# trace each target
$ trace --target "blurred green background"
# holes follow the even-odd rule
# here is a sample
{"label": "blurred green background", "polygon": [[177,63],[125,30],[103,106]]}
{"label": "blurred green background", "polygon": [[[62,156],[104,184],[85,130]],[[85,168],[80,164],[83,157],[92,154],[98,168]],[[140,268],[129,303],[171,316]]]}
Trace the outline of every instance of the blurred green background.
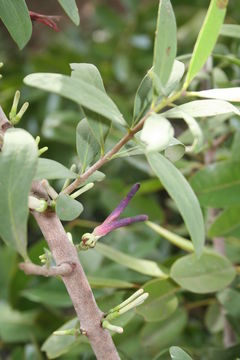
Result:
{"label": "blurred green background", "polygon": [[[136,89],[147,70],[151,67],[154,35],[158,4],[157,0],[120,0],[78,1],[81,23],[79,27],[72,24],[54,0],[43,1],[31,0],[26,1],[30,10],[46,14],[63,15],[59,24],[61,31],[57,33],[39,23],[34,23],[33,38],[23,50],[19,51],[3,26],[0,26],[0,60],[5,64],[1,71],[3,78],[0,82],[0,103],[7,114],[10,110],[15,90],[21,90],[22,101],[30,101],[30,106],[21,124],[35,136],[41,135],[41,146],[47,145],[49,149],[45,156],[70,166],[76,154],[75,147],[75,130],[78,107],[66,99],[29,88],[23,84],[23,78],[28,74],[35,72],[51,72],[70,73],[69,63],[80,62],[93,63],[100,70],[107,92],[117,104],[126,118],[131,117]],[[40,348],[45,339],[57,328],[74,316],[70,301],[60,281],[26,276],[17,269],[18,257],[12,250],[1,246],[0,257],[0,358],[5,359],[21,359],[32,360],[45,358]],[[82,234],[90,230],[96,222],[101,222],[114,207],[134,182],[141,182],[142,188],[124,215],[148,214],[151,220],[175,230],[186,236],[186,231],[173,203],[162,190],[158,180],[149,180],[150,169],[141,157],[116,159],[102,169],[107,178],[80,199],[85,209],[81,219],[69,224],[66,229],[71,230],[75,242],[79,241]],[[165,348],[174,343],[188,347],[195,359],[214,359],[220,356],[213,348],[221,347],[221,333],[208,330],[208,315],[205,308],[192,308],[187,304],[206,298],[198,295],[188,293],[185,297],[183,306],[176,314],[160,324],[156,323],[145,326],[143,318],[137,315],[124,328],[124,334],[115,336],[115,340],[123,359],[168,359],[169,355],[161,355]],[[134,256],[151,259],[169,265],[179,253],[168,243],[142,224],[138,224],[130,229],[121,229],[108,236],[104,242],[124,252]],[[191,53],[209,3],[207,0],[172,0],[178,27],[178,56]],[[118,279],[134,283],[141,283],[151,278],[123,267],[106,259],[94,250],[80,256],[87,275]],[[95,288],[94,292],[101,309],[106,310],[120,302],[126,293],[125,289],[119,290]],[[34,221],[30,218],[29,238],[30,254],[33,261],[39,262],[38,256],[43,253],[44,243]],[[66,355],[61,355],[60,359],[89,359],[94,358],[86,344],[75,344]],[[232,53],[238,56],[240,52],[239,42],[221,37],[216,49],[222,53]],[[226,23],[240,23],[239,1],[230,1]],[[109,141],[109,146],[121,136],[119,130],[113,129]],[[234,71],[234,85],[239,85],[239,70]],[[236,359],[230,355],[223,359]],[[60,187],[61,183],[56,182],[55,187]]]}

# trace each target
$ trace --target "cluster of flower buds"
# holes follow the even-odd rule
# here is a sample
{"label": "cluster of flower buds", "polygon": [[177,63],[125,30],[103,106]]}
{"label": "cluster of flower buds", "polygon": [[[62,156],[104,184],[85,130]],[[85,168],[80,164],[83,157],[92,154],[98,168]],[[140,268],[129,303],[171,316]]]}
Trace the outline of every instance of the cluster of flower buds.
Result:
{"label": "cluster of flower buds", "polygon": [[119,317],[128,311],[133,309],[140,305],[147,299],[149,295],[148,293],[144,293],[144,289],[140,289],[137,291],[131,296],[123,302],[109,311],[104,317],[102,321],[102,327],[103,327],[114,332],[121,333],[123,333],[123,328],[112,324],[109,322]]}
{"label": "cluster of flower buds", "polygon": [[106,235],[112,231],[118,228],[130,225],[137,222],[148,221],[148,215],[138,215],[133,217],[118,219],[121,214],[137,191],[141,185],[137,183],[131,189],[127,195],[119,204],[113,211],[105,220],[103,223],[95,228],[92,233],[86,233],[82,236],[82,240],[78,248],[85,250],[95,247],[97,241],[102,237]]}
{"label": "cluster of flower buds", "polygon": [[20,98],[20,92],[18,89],[15,94],[11,110],[9,114],[9,118],[10,122],[13,126],[19,123],[19,122],[28,108],[29,104],[28,102],[25,102],[20,109],[18,113],[18,106]]}

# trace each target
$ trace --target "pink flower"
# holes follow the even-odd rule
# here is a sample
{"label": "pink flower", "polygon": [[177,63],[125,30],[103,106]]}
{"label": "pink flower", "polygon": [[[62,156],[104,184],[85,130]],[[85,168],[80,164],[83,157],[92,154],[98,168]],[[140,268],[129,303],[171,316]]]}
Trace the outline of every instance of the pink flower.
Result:
{"label": "pink flower", "polygon": [[95,228],[92,234],[87,233],[82,236],[82,242],[83,246],[90,247],[94,247],[97,240],[101,237],[106,235],[110,232],[118,228],[130,225],[134,223],[148,220],[148,215],[137,215],[137,216],[120,219],[118,219],[121,214],[127,206],[130,201],[135,194],[138,190],[141,184],[135,184],[131,189],[127,195],[119,204],[113,211],[105,220],[103,223]]}
{"label": "pink flower", "polygon": [[35,12],[29,11],[29,14],[32,21],[35,21],[40,22],[58,32],[60,30],[55,22],[60,20],[60,16],[51,16],[40,14]]}

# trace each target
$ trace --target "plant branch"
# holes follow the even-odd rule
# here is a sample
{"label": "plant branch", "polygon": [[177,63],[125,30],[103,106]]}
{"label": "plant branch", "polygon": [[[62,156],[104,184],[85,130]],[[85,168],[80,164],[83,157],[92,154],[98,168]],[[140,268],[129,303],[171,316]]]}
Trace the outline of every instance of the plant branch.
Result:
{"label": "plant branch", "polygon": [[185,95],[185,91],[181,90],[170,97],[165,99],[159,104],[156,105],[155,108],[151,108],[132,129],[129,129],[128,133],[124,135],[124,137],[110,150],[94,164],[73,182],[62,191],[65,193],[70,194],[78,188],[80,184],[87,180],[89,176],[91,176],[94,172],[100,168],[107,162],[112,159],[113,156],[127,143],[133,138],[135,134],[141,130],[145,122],[150,115],[155,112],[158,112],[176,100],[182,95]]}
{"label": "plant branch", "polygon": [[19,264],[19,268],[24,271],[25,274],[30,275],[40,275],[48,277],[49,276],[65,276],[70,275],[73,271],[75,267],[75,263],[69,264],[71,263],[62,263],[61,265],[48,268],[45,266],[39,266],[33,263],[29,262],[24,262],[26,263],[21,263]]}
{"label": "plant branch", "polygon": [[[46,240],[57,266],[54,271],[54,275],[60,275],[63,281],[71,299],[81,325],[98,360],[120,360],[120,359],[110,334],[107,330],[102,327],[103,312],[99,309],[96,303],[90,286],[86,276],[79,260],[76,248],[69,240],[61,222],[55,212],[49,212],[39,213],[33,210],[32,213],[36,220]],[[45,199],[49,202],[49,196],[40,181],[33,181],[31,191],[34,196]],[[40,275],[47,275],[44,268],[30,263],[24,263],[19,266],[25,271]],[[4,134],[8,128],[12,127],[1,107],[0,108],[0,133]],[[63,269],[64,264],[69,268],[69,264],[73,264],[68,274],[59,274],[59,269]]]}
{"label": "plant branch", "polygon": [[80,322],[81,329],[85,331],[89,341],[98,360],[118,360],[120,359],[111,337],[110,333],[101,326],[102,319],[104,314],[100,310],[96,303],[91,289],[83,269],[79,261],[77,251],[74,245],[70,242],[64,229],[56,213],[52,212],[39,213],[32,211],[33,214],[47,242],[57,266],[60,266],[65,263],[74,264],[74,269],[66,276],[62,276],[62,279],[68,292]]}

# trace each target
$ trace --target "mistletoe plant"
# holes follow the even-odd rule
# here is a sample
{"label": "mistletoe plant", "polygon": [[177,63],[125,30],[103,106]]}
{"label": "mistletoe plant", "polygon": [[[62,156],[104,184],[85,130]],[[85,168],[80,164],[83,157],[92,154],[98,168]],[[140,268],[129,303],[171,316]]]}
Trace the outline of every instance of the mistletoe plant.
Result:
{"label": "mistletoe plant", "polygon": [[[209,88],[211,82],[207,76],[211,73],[211,56],[219,34],[227,31],[223,24],[227,8],[227,0],[211,0],[205,19],[191,55],[177,57],[177,27],[170,0],[160,0],[157,20],[152,67],[143,78],[136,93],[132,118],[125,119],[116,105],[106,92],[100,73],[94,65],[85,63],[70,63],[71,75],[51,73],[36,73],[26,76],[24,80],[25,85],[56,94],[71,100],[79,106],[79,122],[76,127],[77,159],[70,169],[55,161],[42,156],[47,147],[40,148],[40,137],[34,139],[28,131],[16,127],[27,109],[27,102],[18,110],[20,95],[17,91],[8,119],[2,109],[0,114],[1,142],[0,165],[0,235],[4,242],[16,250],[24,260],[19,266],[27,274],[60,277],[70,297],[77,316],[52,334],[42,348],[52,358],[59,356],[62,352],[53,353],[53,345],[57,338],[68,338],[68,348],[81,339],[82,344],[89,343],[97,359],[112,360],[120,358],[112,338],[115,333],[123,333],[123,327],[117,322],[128,312],[137,307],[136,312],[150,322],[162,321],[176,315],[181,324],[186,322],[186,314],[179,304],[177,293],[183,290],[199,294],[236,290],[225,289],[232,283],[236,275],[236,269],[233,263],[226,257],[222,246],[205,245],[205,222],[209,222],[209,213],[203,217],[200,205],[225,209],[209,229],[209,238],[221,235],[230,215],[232,219],[236,217],[236,210],[230,206],[239,204],[239,189],[228,185],[229,176],[239,178],[239,172],[232,160],[219,163],[217,171],[212,165],[217,149],[230,136],[220,132],[212,139],[207,132],[207,118],[221,119],[221,123],[233,116],[238,119],[239,109],[230,103],[240,101],[240,88]],[[100,168],[117,158],[131,157],[140,155],[175,203],[183,219],[191,240],[186,239],[152,222],[145,214],[119,219],[119,217],[139,188],[140,184],[135,184],[127,195],[101,225],[96,226],[92,233],[87,233],[73,243],[71,233],[66,232],[61,221],[73,221],[84,211],[82,204],[76,199],[86,192],[90,192],[96,182],[105,180]],[[105,312],[101,311],[97,304],[77,252],[85,253],[94,249],[116,262],[156,279],[136,285],[139,289],[122,302]],[[153,261],[131,257],[102,243],[103,238],[113,230],[142,221],[147,227],[190,254],[181,256],[165,266]],[[31,33],[31,21],[39,21],[56,29],[55,19],[28,11],[23,0],[7,2],[0,0],[0,15],[12,36],[22,49]],[[28,256],[27,223],[29,212],[35,219],[46,241],[45,254],[39,254],[42,265],[32,263]],[[186,153],[187,157],[200,159],[203,153],[206,167],[197,171],[191,180],[191,186],[178,168],[174,164]],[[75,1],[58,0],[75,23],[79,22]],[[180,348],[172,346],[169,351],[172,359],[190,359],[190,355]],[[173,123],[178,119],[183,120],[189,129],[178,138]],[[107,142],[113,128],[122,136],[115,143]],[[13,21],[8,6],[18,10],[19,17]],[[53,185],[52,180],[63,181],[61,189]],[[20,34],[16,30],[22,18],[24,25]],[[224,307],[224,292],[217,295]],[[209,86],[205,86],[202,74],[206,75]],[[227,337],[232,330],[225,326],[224,330]],[[215,209],[210,215],[212,223],[216,214]],[[183,61],[190,59],[187,69]],[[239,147],[236,140],[234,146]]]}

